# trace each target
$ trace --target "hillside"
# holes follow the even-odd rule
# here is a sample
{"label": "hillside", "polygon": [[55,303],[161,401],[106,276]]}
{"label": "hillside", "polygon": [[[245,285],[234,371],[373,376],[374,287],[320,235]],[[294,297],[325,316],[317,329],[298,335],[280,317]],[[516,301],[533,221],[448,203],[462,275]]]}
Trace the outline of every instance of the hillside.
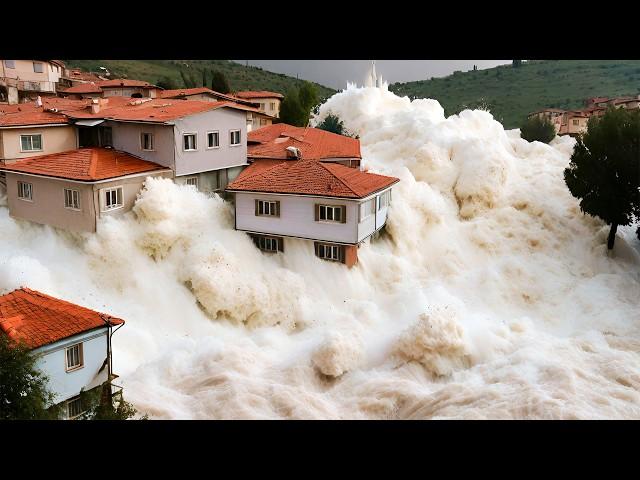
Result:
{"label": "hillside", "polygon": [[413,98],[433,98],[439,101],[444,108],[447,115],[455,114],[466,108],[486,107],[507,128],[518,128],[529,112],[548,107],[567,109],[582,108],[586,97],[631,95],[640,93],[640,60],[546,60],[525,62],[519,69],[506,65],[484,70],[457,72],[447,77],[389,85],[395,93]]}
{"label": "hillside", "polygon": [[[300,85],[302,81],[289,76],[264,70],[258,67],[247,66],[227,60],[64,60],[69,67],[78,68],[87,71],[99,71],[100,66],[106,67],[111,73],[113,78],[123,77],[144,80],[154,84],[169,76],[176,84],[177,89],[184,86],[180,73],[180,68],[193,72],[199,82],[202,78],[202,70],[206,69],[210,88],[210,80],[209,71],[216,70],[223,72],[228,80],[232,90],[266,90],[285,94],[289,88]],[[334,90],[313,82],[316,87],[320,98],[326,98],[334,94]]]}

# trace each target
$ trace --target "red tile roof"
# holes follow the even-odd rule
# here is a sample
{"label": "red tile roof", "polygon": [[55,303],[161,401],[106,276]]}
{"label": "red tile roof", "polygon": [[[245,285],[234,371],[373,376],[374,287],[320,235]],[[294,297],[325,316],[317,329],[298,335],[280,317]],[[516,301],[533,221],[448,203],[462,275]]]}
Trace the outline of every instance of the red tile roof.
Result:
{"label": "red tile roof", "polygon": [[153,85],[148,82],[139,80],[127,79],[111,79],[98,82],[95,83],[101,87],[113,88],[122,87],[134,87],[151,88],[155,88],[162,89],[159,86]]}
{"label": "red tile roof", "polygon": [[15,341],[23,341],[31,348],[37,348],[81,333],[110,325],[119,325],[125,322],[121,319],[85,308],[26,288],[21,288],[0,297],[0,331],[7,335]]}
{"label": "red tile roof", "polygon": [[139,121],[161,123],[186,116],[220,108],[229,108],[246,111],[259,111],[256,108],[242,105],[232,102],[217,102],[190,100],[150,99],[134,99],[121,97],[110,97],[108,103],[100,109],[98,113],[94,114],[88,109],[80,111],[66,112],[72,118],[88,118]]}
{"label": "red tile roof", "polygon": [[285,98],[282,94],[274,92],[266,91],[241,91],[233,93],[237,97],[246,99],[257,98]]}
{"label": "red tile roof", "polygon": [[4,114],[0,114],[0,127],[36,125],[57,124],[64,124],[69,123],[67,117],[60,114],[47,112],[40,110],[36,110],[34,111],[30,111]]}
{"label": "red tile roof", "polygon": [[74,180],[86,181],[90,182],[120,177],[127,175],[166,170],[167,168],[155,163],[144,160],[125,152],[112,149],[96,147],[92,148],[84,148],[58,153],[22,159],[1,167],[2,171],[46,176]]}
{"label": "red tile roof", "polygon": [[214,96],[226,97],[231,98],[229,95],[222,94],[205,87],[199,87],[197,88],[191,88],[179,89],[165,90],[160,93],[162,98],[174,98],[183,96],[196,95],[206,93],[208,93]]}
{"label": "red tile roof", "polygon": [[248,158],[270,158],[289,159],[286,148],[290,146],[296,147],[300,150],[303,159],[350,158],[361,158],[359,140],[319,129],[308,127],[296,127],[283,123],[279,123],[262,127],[248,133]]}
{"label": "red tile roof", "polygon": [[357,169],[333,163],[325,163],[314,160],[294,160],[277,162],[269,161],[269,165],[263,164],[264,160],[256,160],[253,164],[246,168],[242,175],[228,185],[227,190],[232,191],[253,191],[270,193],[294,194],[348,198],[363,198],[375,192],[388,187],[398,182],[398,178],[363,172]]}
{"label": "red tile roof", "polygon": [[98,93],[103,92],[102,88],[95,83],[91,82],[92,83],[85,83],[73,86],[63,90],[61,90],[61,93],[68,94]]}

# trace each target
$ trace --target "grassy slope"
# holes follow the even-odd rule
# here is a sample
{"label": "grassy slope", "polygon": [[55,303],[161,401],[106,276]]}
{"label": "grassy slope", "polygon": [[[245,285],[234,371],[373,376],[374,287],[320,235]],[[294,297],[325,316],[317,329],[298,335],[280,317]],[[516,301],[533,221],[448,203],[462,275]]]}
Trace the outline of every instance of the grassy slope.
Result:
{"label": "grassy slope", "polygon": [[[104,66],[111,72],[113,78],[122,77],[144,80],[154,83],[167,76],[173,78],[178,85],[182,86],[182,80],[178,69],[184,62],[190,66],[184,70],[189,71],[195,70],[195,77],[201,82],[203,68],[207,71],[207,81],[210,88],[210,70],[218,70],[223,72],[227,78],[232,89],[237,91],[242,90],[264,90],[273,91],[285,94],[289,88],[300,85],[302,81],[286,75],[267,71],[257,67],[246,66],[238,63],[226,60],[65,60],[68,66],[82,69],[86,71],[99,71],[98,66]],[[315,83],[320,98],[326,98],[332,95],[336,91]]]}
{"label": "grassy slope", "polygon": [[510,64],[485,70],[454,73],[447,77],[413,82],[392,84],[389,90],[414,98],[433,98],[438,100],[444,108],[447,115],[458,113],[463,109],[486,106],[496,118],[508,128],[518,128],[528,113],[546,107],[569,109],[583,107],[586,97],[630,95],[640,93],[640,60],[547,60],[525,62],[521,67],[514,69]]}

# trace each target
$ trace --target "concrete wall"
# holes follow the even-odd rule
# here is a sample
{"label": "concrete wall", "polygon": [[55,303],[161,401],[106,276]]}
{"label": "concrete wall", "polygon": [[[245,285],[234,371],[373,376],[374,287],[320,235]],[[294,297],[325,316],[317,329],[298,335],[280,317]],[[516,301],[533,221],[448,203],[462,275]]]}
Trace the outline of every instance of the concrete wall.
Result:
{"label": "concrete wall", "polygon": [[[285,235],[303,238],[354,244],[358,242],[358,202],[354,200],[336,199],[326,199],[315,197],[245,193],[235,192],[236,214],[236,228],[240,230],[277,235]],[[323,222],[315,221],[315,207],[316,203],[331,205],[346,205],[346,223]],[[255,199],[276,201],[280,201],[280,217],[255,216]]]}
{"label": "concrete wall", "polygon": [[[145,174],[133,177],[125,177],[102,183],[86,184],[35,176],[31,176],[13,173],[7,173],[7,196],[9,212],[12,217],[30,221],[72,231],[79,231],[96,232],[97,219],[109,216],[116,216],[124,214],[132,208],[147,176],[159,176],[171,178],[173,173],[167,171],[149,175]],[[104,211],[104,189],[123,186],[123,207],[114,210]],[[64,188],[80,191],[80,210],[65,208]],[[33,201],[29,201],[18,198],[17,184],[19,180],[33,184]]]}
{"label": "concrete wall", "polygon": [[[0,159],[9,160],[14,160],[36,156],[57,153],[70,150],[77,148],[77,133],[73,125],[51,127],[47,126],[4,129],[0,129],[1,142]],[[26,134],[42,134],[42,151],[22,152],[21,147],[20,135]]]}
{"label": "concrete wall", "polygon": [[33,60],[15,60],[15,69],[5,67],[3,59],[0,68],[0,77],[10,78],[28,81],[58,82],[63,72],[61,67],[53,65],[46,61],[38,60],[38,62],[43,64],[43,73],[38,73],[34,71]]}
{"label": "concrete wall", "polygon": [[[107,121],[101,125],[112,128],[112,139],[114,148],[120,150],[130,153],[143,159],[157,163],[168,168],[175,169],[175,163],[174,159],[175,151],[173,126],[169,125],[152,124],[132,123]],[[154,137],[154,151],[149,151],[142,150],[141,141],[141,133],[152,133]]]}
{"label": "concrete wall", "polygon": [[[35,365],[49,377],[48,387],[56,394],[56,403],[66,400],[79,394],[83,387],[88,390],[105,382],[108,376],[108,370],[106,366],[101,372],[99,371],[107,357],[107,340],[108,328],[105,327],[76,335],[34,350],[33,353],[40,356]],[[65,348],[78,343],[83,343],[83,367],[67,372],[66,367],[66,357]]]}
{"label": "concrete wall", "polygon": [[[246,115],[245,111],[226,108],[220,108],[214,110],[184,117],[175,121],[174,139],[175,143],[175,175],[180,176],[238,166],[247,164],[247,134]],[[183,151],[183,137],[184,133],[195,133],[197,137],[197,151]],[[207,135],[208,131],[219,131],[220,141],[220,147],[211,149],[207,148]],[[240,146],[230,146],[230,130],[240,130]]]}

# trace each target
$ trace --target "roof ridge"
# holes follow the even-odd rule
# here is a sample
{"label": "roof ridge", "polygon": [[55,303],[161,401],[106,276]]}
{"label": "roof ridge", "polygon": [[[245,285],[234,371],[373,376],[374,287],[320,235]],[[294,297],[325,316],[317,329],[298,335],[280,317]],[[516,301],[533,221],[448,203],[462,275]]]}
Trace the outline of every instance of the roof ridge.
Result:
{"label": "roof ridge", "polygon": [[90,154],[91,156],[89,166],[88,176],[92,178],[96,176],[98,160],[98,154],[95,148],[90,148]]}
{"label": "roof ridge", "polygon": [[[355,191],[352,187],[345,183],[345,182],[326,166],[326,162],[316,161],[315,162],[317,163],[321,166],[340,182],[349,190],[356,196],[360,196],[360,194]],[[344,167],[347,168],[351,168],[349,167]]]}

